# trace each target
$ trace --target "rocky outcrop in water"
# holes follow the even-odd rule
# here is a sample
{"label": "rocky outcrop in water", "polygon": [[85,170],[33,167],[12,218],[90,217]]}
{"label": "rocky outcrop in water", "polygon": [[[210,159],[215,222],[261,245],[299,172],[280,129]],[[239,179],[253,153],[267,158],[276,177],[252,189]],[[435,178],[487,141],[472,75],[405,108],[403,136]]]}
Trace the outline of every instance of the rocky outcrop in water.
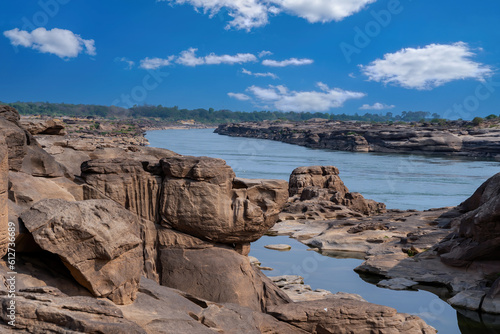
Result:
{"label": "rocky outcrop in water", "polygon": [[352,122],[343,122],[315,119],[304,122],[279,121],[247,122],[220,125],[214,132],[224,135],[275,140],[307,147],[357,152],[375,152],[464,156],[500,159],[500,129],[496,128],[491,129],[466,127],[445,127],[427,124],[403,124],[391,125],[379,123],[375,124],[368,124]]}
{"label": "rocky outcrop in water", "polygon": [[[397,210],[373,211],[367,215],[349,213],[346,209],[338,209],[339,215],[329,218],[325,213],[325,205],[318,207],[318,200],[305,200],[300,202],[303,208],[302,215],[285,213],[280,216],[281,221],[271,229],[271,233],[282,235],[290,235],[311,247],[319,249],[324,253],[357,253],[366,260],[356,271],[381,276],[389,279],[379,285],[392,289],[410,289],[418,284],[420,288],[432,290],[434,285],[446,287],[449,303],[456,307],[498,314],[500,309],[500,299],[498,274],[500,270],[500,219],[500,173],[488,180],[467,200],[456,208],[433,209],[421,212],[413,210],[403,211]],[[297,198],[308,194],[307,186],[314,185],[314,193],[343,194],[343,187],[335,167],[307,167],[293,173],[290,181],[290,194]],[[325,179],[324,174],[334,174]],[[295,203],[292,196],[291,205]]]}
{"label": "rocky outcrop in water", "polygon": [[365,199],[360,193],[351,193],[339,177],[339,170],[333,166],[311,166],[309,167],[300,167],[295,169],[290,176],[289,189],[290,199],[280,217],[283,220],[298,219],[332,219],[352,216],[357,217],[385,212],[385,204]]}

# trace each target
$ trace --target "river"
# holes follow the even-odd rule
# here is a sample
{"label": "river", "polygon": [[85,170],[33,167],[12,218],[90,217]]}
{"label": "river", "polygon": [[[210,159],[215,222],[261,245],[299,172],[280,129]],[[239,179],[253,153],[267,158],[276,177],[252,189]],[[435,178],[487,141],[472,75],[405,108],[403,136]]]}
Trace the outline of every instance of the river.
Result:
{"label": "river", "polygon": [[[341,178],[350,190],[361,193],[364,197],[385,203],[389,209],[425,209],[448,206],[455,206],[467,198],[488,178],[500,171],[500,162],[428,156],[344,152],[313,149],[267,140],[221,136],[213,133],[213,129],[195,129],[191,130],[172,130],[150,131],[146,136],[152,146],[166,148],[183,155],[204,156],[222,158],[233,168],[237,176],[245,178],[287,179],[295,167],[315,165],[333,165],[339,168]],[[264,237],[252,244],[251,255],[257,257],[263,265],[275,269],[265,273],[271,276],[286,274],[300,274],[313,289],[326,289],[334,293],[340,291],[359,294],[368,301],[396,308],[400,312],[412,313],[419,316],[442,333],[450,334],[461,333],[500,333],[500,329],[466,318],[438,297],[441,291],[399,291],[378,288],[371,277],[362,278],[352,270],[361,263],[362,259],[347,259],[323,256],[306,250],[308,247],[295,240],[285,237]],[[281,252],[265,249],[264,244],[285,243],[293,246],[290,252]],[[470,316],[479,318],[476,313]]]}

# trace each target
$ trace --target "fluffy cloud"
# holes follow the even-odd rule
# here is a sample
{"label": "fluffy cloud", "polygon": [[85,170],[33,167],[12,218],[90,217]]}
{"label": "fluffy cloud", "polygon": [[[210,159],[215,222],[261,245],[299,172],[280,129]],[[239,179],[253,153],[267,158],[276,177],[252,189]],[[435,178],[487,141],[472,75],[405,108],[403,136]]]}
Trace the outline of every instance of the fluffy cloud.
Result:
{"label": "fluffy cloud", "polygon": [[172,64],[173,57],[171,56],[166,59],[158,58],[150,58],[148,57],[140,61],[140,68],[145,69],[151,70],[155,70],[162,67],[169,66]]}
{"label": "fluffy cloud", "polygon": [[378,103],[378,102],[372,105],[365,104],[360,107],[359,109],[362,110],[380,110],[391,109],[395,108],[395,105],[387,105],[382,103]]}
{"label": "fluffy cloud", "polygon": [[311,23],[322,22],[339,21],[363,9],[367,5],[377,0],[156,0],[159,1],[167,1],[171,4],[188,4],[193,6],[197,10],[201,10],[212,17],[218,13],[224,8],[232,19],[227,25],[225,29],[243,29],[248,31],[253,28],[263,26],[267,24],[270,16],[283,12],[306,19]]}
{"label": "fluffy cloud", "polygon": [[161,1],[167,1],[172,4],[190,4],[197,10],[201,10],[212,17],[218,13],[223,8],[225,8],[233,19],[227,24],[226,29],[230,29],[232,28],[249,30],[255,27],[265,26],[268,22],[268,17],[270,13],[277,13],[278,9],[274,6],[270,5],[266,2],[257,0],[158,0]]}
{"label": "fluffy cloud", "polygon": [[311,59],[304,58],[302,59],[292,58],[285,60],[281,61],[271,60],[266,60],[262,61],[262,64],[266,66],[277,67],[295,66],[308,65],[313,63],[314,61]]}
{"label": "fluffy cloud", "polygon": [[231,92],[227,94],[228,96],[236,99],[242,101],[246,101],[251,99],[248,95],[241,93],[233,93]]}
{"label": "fluffy cloud", "polygon": [[86,40],[68,30],[55,28],[51,30],[47,30],[42,27],[36,29],[31,32],[20,30],[18,28],[4,32],[4,36],[10,39],[12,45],[17,46],[21,46],[31,48],[39,51],[43,53],[49,53],[54,54],[62,58],[72,58],[76,57],[83,51],[89,55],[94,56],[96,55],[95,40]]}
{"label": "fluffy cloud", "polygon": [[273,79],[278,79],[278,76],[275,74],[270,72],[262,73],[255,73],[247,70],[243,68],[242,71],[242,73],[252,76],[259,77],[270,77]]}
{"label": "fluffy cloud", "polygon": [[312,23],[321,22],[339,21],[356,13],[363,9],[368,4],[375,2],[377,0],[271,0],[271,2],[289,14],[297,16],[305,19]]}
{"label": "fluffy cloud", "polygon": [[326,85],[322,83],[318,83],[319,91],[293,91],[282,85],[275,86],[271,85],[265,88],[256,86],[252,86],[247,89],[255,98],[255,102],[260,104],[271,105],[277,110],[286,111],[295,111],[299,112],[304,111],[327,111],[333,108],[341,107],[347,100],[365,97],[365,93],[347,91],[337,88],[330,88]]}
{"label": "fluffy cloud", "polygon": [[403,49],[395,53],[385,54],[383,59],[378,59],[366,66],[360,65],[362,71],[370,80],[387,84],[395,84],[410,89],[431,89],[455,80],[466,79],[473,79],[482,80],[487,76],[493,74],[491,68],[480,63],[470,60],[475,54],[466,43],[459,42],[449,45],[437,44],[433,44],[420,48],[409,48]]}

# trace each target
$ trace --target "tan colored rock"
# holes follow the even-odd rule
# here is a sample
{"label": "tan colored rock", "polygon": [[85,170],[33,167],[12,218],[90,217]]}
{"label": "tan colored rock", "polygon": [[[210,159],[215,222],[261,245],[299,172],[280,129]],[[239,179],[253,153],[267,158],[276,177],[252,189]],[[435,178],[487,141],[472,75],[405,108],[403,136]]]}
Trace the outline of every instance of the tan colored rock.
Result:
{"label": "tan colored rock", "polygon": [[291,198],[281,216],[281,220],[296,219],[317,219],[321,220],[337,218],[356,217],[385,212],[385,204],[365,199],[361,194],[349,191],[340,178],[338,169],[333,166],[311,166],[309,167],[300,167],[295,169],[290,176],[289,193]]}
{"label": "tan colored rock", "polygon": [[[139,161],[125,159],[99,160],[86,161],[82,166],[82,176],[86,182],[107,198],[111,199],[147,220],[156,221],[162,177],[153,171],[148,171],[147,165]],[[95,194],[85,193],[85,199],[95,198]]]}
{"label": "tan colored rock", "polygon": [[66,134],[66,132],[64,124],[61,120],[47,119],[22,118],[20,121],[21,126],[33,135],[41,134],[62,136]]}
{"label": "tan colored rock", "polygon": [[276,222],[279,213],[287,198],[287,183],[283,181],[265,180],[254,180],[236,179],[233,171],[223,160],[203,157],[176,157],[161,160],[161,164],[165,176],[160,203],[160,212],[162,224],[204,239],[227,244],[252,242],[258,239]]}
{"label": "tan colored rock", "polygon": [[7,112],[0,112],[0,136],[4,136],[6,144],[8,148],[9,162],[9,169],[13,171],[21,171],[34,176],[51,177],[57,177],[64,176],[65,172],[64,167],[57,163],[52,156],[42,149],[30,133],[20,127],[16,119],[17,114],[17,120],[19,116],[15,109],[10,108]]}
{"label": "tan colored rock", "polygon": [[140,277],[143,267],[143,255],[141,244],[138,218],[111,200],[93,200],[78,202],[68,202],[61,200],[44,200],[32,206],[30,210],[22,214],[21,218],[27,228],[33,235],[35,242],[43,249],[58,255],[77,281],[98,297],[106,297],[118,304],[128,304],[135,299]]}
{"label": "tan colored rock", "polygon": [[343,334],[354,333],[358,334],[385,333],[424,334],[437,333],[435,329],[416,316],[400,313],[389,307],[381,306],[353,299],[333,298],[326,298],[328,299],[292,303],[275,306],[270,308],[268,313],[274,316],[279,320],[287,322],[310,333],[320,333]]}
{"label": "tan colored rock", "polygon": [[161,284],[173,288],[181,290],[198,297],[219,303],[234,303],[260,312],[269,306],[289,302],[288,297],[276,287],[263,275],[253,268],[246,256],[242,256],[230,249],[218,247],[210,247],[212,248],[198,249],[164,248],[160,250],[161,268]]}
{"label": "tan colored rock", "polygon": [[4,256],[7,252],[8,240],[8,223],[9,219],[8,210],[8,203],[7,205],[8,197],[8,153],[5,142],[4,138],[0,135],[0,258]]}

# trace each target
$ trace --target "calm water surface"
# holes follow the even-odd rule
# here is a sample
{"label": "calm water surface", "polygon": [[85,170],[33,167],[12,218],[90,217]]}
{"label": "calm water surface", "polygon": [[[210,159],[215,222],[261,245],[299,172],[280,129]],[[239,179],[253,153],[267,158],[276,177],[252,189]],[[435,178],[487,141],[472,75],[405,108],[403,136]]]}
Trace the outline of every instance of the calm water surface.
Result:
{"label": "calm water surface", "polygon": [[[213,129],[196,130],[168,130],[147,132],[147,138],[153,147],[166,148],[184,155],[203,156],[222,158],[231,166],[240,178],[270,178],[287,180],[295,167],[315,165],[333,165],[339,168],[341,178],[349,189],[361,193],[367,198],[386,203],[388,208],[425,210],[429,208],[457,205],[468,197],[488,178],[500,171],[500,162],[443,158],[423,156],[362,153],[345,152],[313,149],[266,140],[221,136],[213,133]],[[295,240],[285,237],[273,237],[265,236],[253,244],[251,254],[259,259],[263,265],[273,268],[267,275],[300,274],[313,289],[321,288],[334,292],[340,291],[359,294],[368,301],[396,308],[398,311],[418,315],[442,333],[500,333],[499,329],[466,319],[445,302],[437,297],[442,291],[395,291],[376,287],[374,277],[361,277],[352,270],[363,261],[359,259],[331,257],[308,251],[306,246]],[[266,249],[262,246],[272,243],[285,243],[293,246],[290,252],[280,252]]]}

